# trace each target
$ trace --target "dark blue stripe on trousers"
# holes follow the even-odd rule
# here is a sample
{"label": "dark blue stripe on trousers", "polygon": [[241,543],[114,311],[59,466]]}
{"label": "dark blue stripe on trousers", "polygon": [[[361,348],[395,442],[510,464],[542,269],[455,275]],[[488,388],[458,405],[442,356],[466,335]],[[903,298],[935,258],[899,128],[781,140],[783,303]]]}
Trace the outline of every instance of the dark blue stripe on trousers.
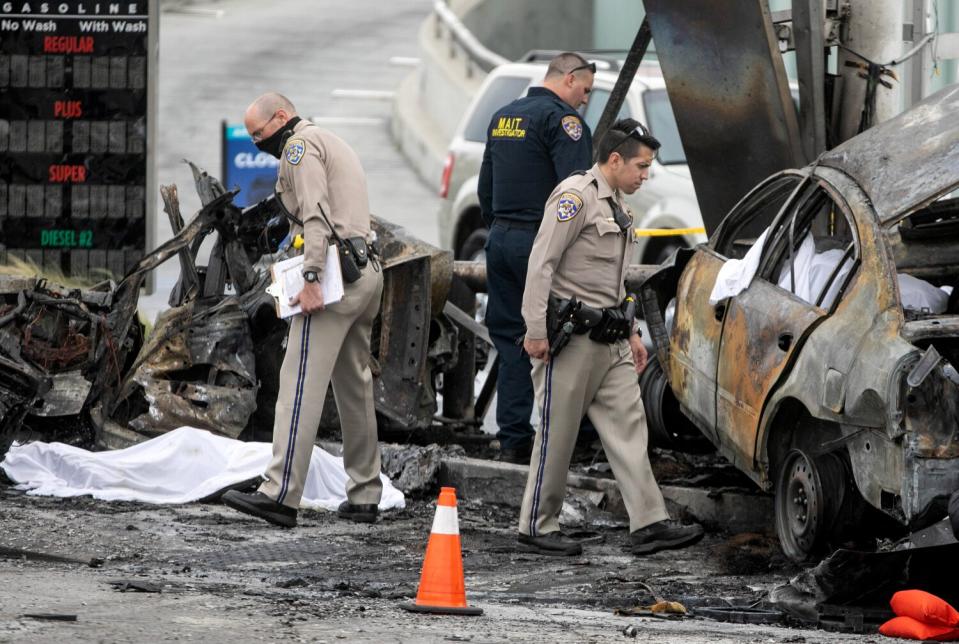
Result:
{"label": "dark blue stripe on trousers", "polygon": [[309,338],[310,316],[304,316],[301,338],[301,353],[293,406],[293,410],[289,432],[288,445],[285,458],[283,475],[280,492],[277,499],[277,503],[282,503],[288,491],[290,475],[292,470],[293,456],[298,428],[298,421],[302,400],[308,352]]}
{"label": "dark blue stripe on trousers", "polygon": [[551,387],[551,378],[553,363],[552,358],[546,365],[546,381],[544,391],[544,400],[542,424],[543,428],[542,433],[540,457],[533,497],[529,529],[531,536],[537,536],[536,521],[539,510],[539,506],[546,459],[550,425]]}

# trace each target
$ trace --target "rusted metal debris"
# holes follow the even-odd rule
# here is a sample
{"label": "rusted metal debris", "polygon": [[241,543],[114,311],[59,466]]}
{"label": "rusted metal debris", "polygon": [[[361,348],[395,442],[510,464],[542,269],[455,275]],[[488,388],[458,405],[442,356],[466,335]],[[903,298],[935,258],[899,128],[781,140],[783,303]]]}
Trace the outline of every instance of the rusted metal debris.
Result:
{"label": "rusted metal debris", "polygon": [[[52,438],[53,427],[74,433],[73,441],[90,445],[105,427],[131,428],[144,435],[155,435],[187,424],[232,437],[265,438],[271,433],[287,324],[276,318],[272,298],[265,293],[271,263],[283,257],[270,252],[289,227],[270,201],[241,211],[218,180],[190,163],[202,207],[188,224],[182,220],[176,186],[163,186],[160,193],[175,236],[145,256],[117,285],[107,281],[88,290],[64,289],[36,279],[0,278],[0,434],[7,442],[26,437]],[[385,281],[382,311],[374,326],[372,365],[376,408],[382,425],[411,430],[431,426],[437,413],[434,377],[458,364],[462,331],[443,312],[452,282],[452,255],[417,240],[398,227],[374,217]],[[145,274],[177,256],[182,274],[170,297],[170,309],[162,313],[145,345],[136,315],[136,300]],[[472,388],[467,396],[458,391],[444,407],[443,423],[472,424]],[[212,234],[214,243],[207,266],[197,266],[199,246]],[[338,425],[331,394],[321,424],[335,429]]]}
{"label": "rusted metal debris", "polygon": [[135,318],[135,290],[106,281],[88,289],[69,288],[47,283],[44,279],[0,276],[0,450],[4,451],[13,440],[40,435],[50,439],[89,444],[96,434],[90,415],[91,408],[98,400],[116,390],[124,367],[140,346],[142,330]]}
{"label": "rusted metal debris", "polygon": [[195,301],[164,311],[157,319],[156,330],[148,339],[133,370],[126,378],[120,396],[121,401],[136,409],[138,404],[130,398],[140,399],[148,407],[143,413],[127,420],[130,427],[144,434],[153,435],[185,426],[205,428],[236,439],[243,432],[256,407],[258,384],[255,367],[254,346],[249,318],[233,298],[224,300],[214,309],[198,310]]}

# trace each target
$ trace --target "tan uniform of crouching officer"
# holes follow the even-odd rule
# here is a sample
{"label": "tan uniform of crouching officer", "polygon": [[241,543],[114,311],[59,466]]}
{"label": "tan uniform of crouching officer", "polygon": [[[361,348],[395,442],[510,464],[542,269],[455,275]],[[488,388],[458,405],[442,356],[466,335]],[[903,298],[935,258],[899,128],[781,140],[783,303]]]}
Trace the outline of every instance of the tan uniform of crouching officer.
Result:
{"label": "tan uniform of crouching officer", "polygon": [[647,355],[634,321],[635,303],[625,292],[624,282],[633,240],[633,223],[622,200],[623,193],[633,194],[648,176],[649,167],[660,144],[636,120],[626,119],[616,122],[599,147],[599,162],[587,171],[570,176],[556,187],[546,205],[543,220],[532,249],[521,312],[528,327],[523,346],[533,360],[533,380],[542,418],[535,440],[519,523],[520,549],[554,555],[576,555],[582,551],[580,544],[561,534],[558,521],[565,493],[567,474],[580,420],[585,413],[596,427],[628,510],[632,553],[642,554],[689,545],[703,536],[701,525],[684,526],[670,519],[647,456],[647,428],[636,374],[644,369]]}
{"label": "tan uniform of crouching officer", "polygon": [[277,94],[264,94],[246,110],[245,125],[258,147],[281,159],[276,192],[295,222],[290,233],[302,232],[305,240],[303,273],[306,286],[295,300],[304,312],[292,318],[281,372],[273,436],[273,456],[259,490],[251,495],[232,491],[222,497],[228,506],[281,526],[294,527],[328,386],[331,380],[342,431],[344,464],[349,478],[346,486],[347,500],[338,508],[341,517],[368,522],[375,521],[382,490],[371,372],[369,367],[371,327],[379,308],[383,284],[383,275],[370,260],[359,272],[359,278],[350,284],[344,267],[344,299],[325,307],[322,283],[328,248],[337,235],[362,246],[371,233],[366,179],[357,154],[342,140],[331,133],[297,117],[291,101]]}

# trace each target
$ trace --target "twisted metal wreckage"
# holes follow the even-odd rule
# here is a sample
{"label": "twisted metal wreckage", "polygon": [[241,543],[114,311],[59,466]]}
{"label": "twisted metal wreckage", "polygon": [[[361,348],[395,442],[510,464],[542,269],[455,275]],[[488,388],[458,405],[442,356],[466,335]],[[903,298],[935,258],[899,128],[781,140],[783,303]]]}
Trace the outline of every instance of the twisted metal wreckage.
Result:
{"label": "twisted metal wreckage", "polygon": [[[0,277],[0,456],[13,440],[39,438],[83,445],[129,443],[186,425],[246,439],[269,437],[288,323],[277,318],[273,299],[264,291],[270,280],[270,264],[284,256],[271,253],[271,247],[289,228],[270,199],[242,211],[217,179],[190,163],[202,207],[190,222],[184,225],[175,185],[161,187],[161,196],[175,236],[148,254],[117,284],[109,280],[84,289],[69,289],[36,277]],[[473,318],[447,302],[454,279],[451,255],[408,236],[402,228],[374,219],[385,282],[382,309],[373,333],[372,365],[377,410],[382,426],[408,430],[433,425],[437,406],[434,376],[446,371],[443,412],[439,421],[464,427],[473,424],[474,340],[443,313],[444,307],[468,328]],[[170,308],[160,315],[148,339],[137,317],[138,296],[147,273],[177,255],[182,273],[170,296]],[[197,253],[210,234],[216,235],[207,266],[197,266]],[[337,427],[334,404],[324,411],[323,427]],[[460,299],[468,310],[474,295],[460,284]]]}

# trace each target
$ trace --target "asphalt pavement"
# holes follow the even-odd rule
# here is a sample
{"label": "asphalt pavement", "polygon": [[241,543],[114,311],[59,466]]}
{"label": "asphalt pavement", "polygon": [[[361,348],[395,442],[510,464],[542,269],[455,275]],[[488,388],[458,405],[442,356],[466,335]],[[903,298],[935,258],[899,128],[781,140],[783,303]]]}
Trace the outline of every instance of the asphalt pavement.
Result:
{"label": "asphalt pavement", "polygon": [[301,511],[295,529],[281,529],[216,504],[163,505],[75,498],[30,497],[0,485],[0,642],[307,642],[433,643],[442,642],[557,644],[628,642],[704,644],[880,642],[880,636],[842,634],[775,624],[724,623],[696,616],[671,619],[634,611],[661,598],[681,602],[690,610],[710,606],[755,606],[771,587],[784,582],[796,568],[729,570],[722,539],[713,535],[691,548],[636,558],[624,551],[626,528],[606,525],[575,535],[585,543],[580,557],[543,557],[515,549],[515,510],[460,497],[458,511],[467,602],[485,612],[479,618],[408,613],[399,606],[415,596],[434,511],[434,501],[409,498],[407,509],[387,512],[373,525],[352,523],[325,512]]}

